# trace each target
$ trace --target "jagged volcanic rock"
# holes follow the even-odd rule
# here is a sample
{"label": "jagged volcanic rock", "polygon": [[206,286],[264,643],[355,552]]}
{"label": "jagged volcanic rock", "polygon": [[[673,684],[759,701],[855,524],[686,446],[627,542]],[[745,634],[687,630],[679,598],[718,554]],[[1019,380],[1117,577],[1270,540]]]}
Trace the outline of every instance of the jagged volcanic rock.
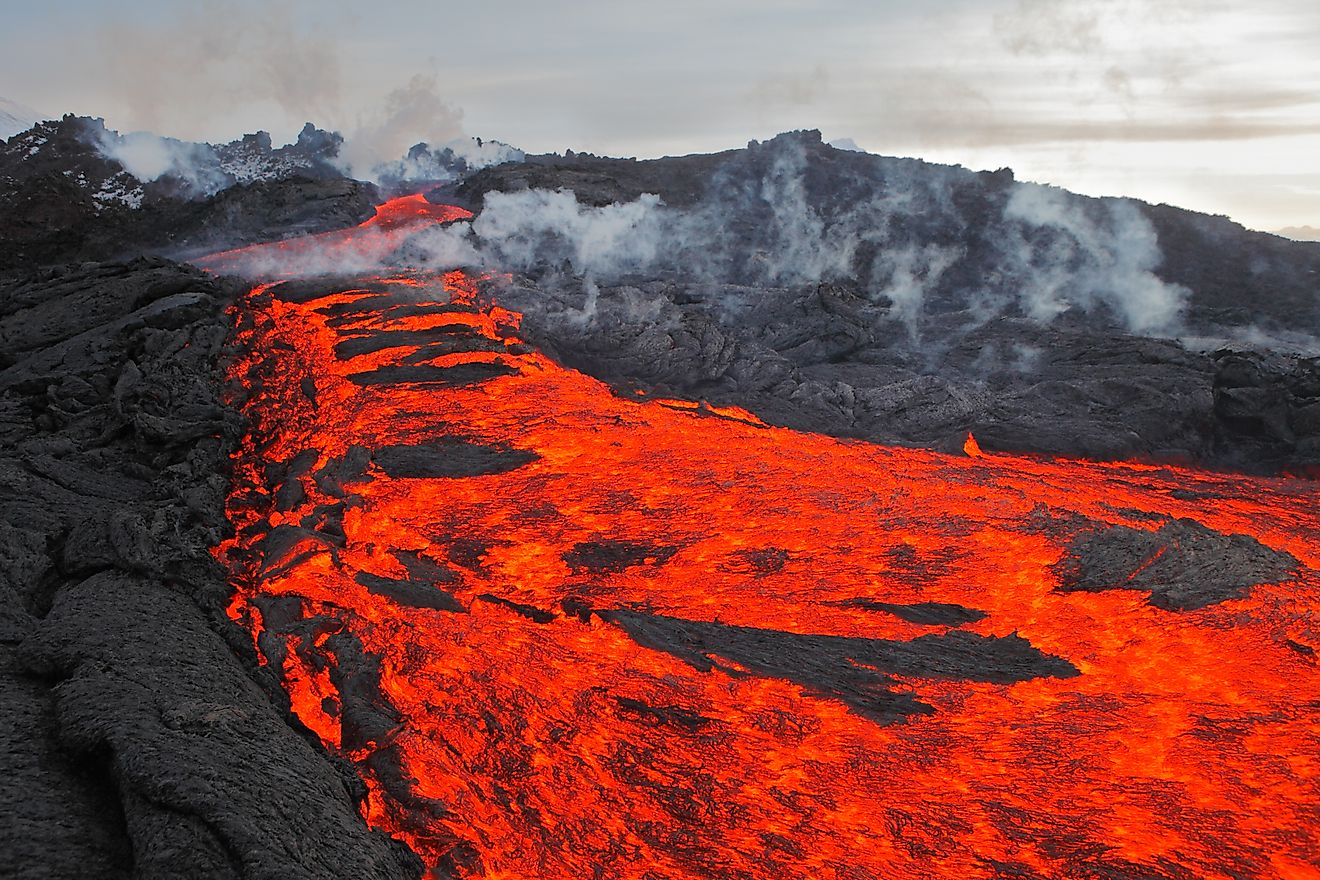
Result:
{"label": "jagged volcanic rock", "polygon": [[418,869],[410,854],[363,826],[356,809],[361,785],[288,724],[283,694],[222,613],[230,590],[208,551],[225,533],[226,456],[243,428],[237,416],[220,402],[219,356],[229,330],[223,311],[239,288],[178,264],[146,259],[123,264],[92,264],[29,275],[0,285],[0,683],[9,717],[0,734],[5,783],[0,801],[0,843],[9,877],[414,877]]}

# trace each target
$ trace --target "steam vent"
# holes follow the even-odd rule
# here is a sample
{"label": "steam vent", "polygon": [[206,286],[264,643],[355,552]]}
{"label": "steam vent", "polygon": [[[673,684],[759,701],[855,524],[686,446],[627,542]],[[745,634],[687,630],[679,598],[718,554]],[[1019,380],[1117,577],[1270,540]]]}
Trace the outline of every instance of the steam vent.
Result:
{"label": "steam vent", "polygon": [[196,149],[213,174],[140,181],[114,156],[101,121],[65,116],[0,145],[0,625],[3,695],[0,875],[21,878],[921,878],[1228,880],[1320,877],[1320,249],[1168,206],[1084,197],[990,173],[834,149],[806,131],[720,154],[642,161],[502,152],[492,165],[421,147],[395,180],[365,184],[336,171],[337,137],[308,127],[296,144],[274,150],[268,137]]}

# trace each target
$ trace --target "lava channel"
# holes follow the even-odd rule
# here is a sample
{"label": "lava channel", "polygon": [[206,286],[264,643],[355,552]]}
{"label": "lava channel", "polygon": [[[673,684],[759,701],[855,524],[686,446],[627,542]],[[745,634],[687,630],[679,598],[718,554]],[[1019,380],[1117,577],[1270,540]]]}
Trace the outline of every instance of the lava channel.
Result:
{"label": "lava channel", "polygon": [[970,441],[965,457],[851,442],[766,426],[742,411],[627,397],[536,352],[519,337],[519,317],[485,298],[480,278],[454,273],[263,283],[237,305],[232,384],[252,427],[237,455],[228,511],[236,534],[218,550],[237,588],[230,614],[251,632],[261,659],[281,675],[296,717],[362,774],[365,820],[411,845],[436,877],[543,878],[1292,878],[1320,876],[1320,672],[1317,668],[1320,528],[1313,483],[1131,463],[1101,464],[984,453]]}

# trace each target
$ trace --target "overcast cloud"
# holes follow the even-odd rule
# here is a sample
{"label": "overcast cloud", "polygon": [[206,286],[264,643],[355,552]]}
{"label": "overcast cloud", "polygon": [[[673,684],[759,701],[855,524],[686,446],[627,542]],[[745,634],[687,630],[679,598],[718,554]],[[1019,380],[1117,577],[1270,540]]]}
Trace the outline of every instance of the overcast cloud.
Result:
{"label": "overcast cloud", "polygon": [[[223,140],[260,127],[289,140],[304,121],[370,135],[387,146],[456,131],[508,141],[531,151],[579,150],[641,156],[725,149],[790,128],[820,127],[828,138],[849,137],[874,152],[986,167],[1012,166],[1020,176],[1095,194],[1123,194],[1226,214],[1260,229],[1320,223],[1320,7],[1312,0],[1258,0],[1254,5],[1204,0],[865,0],[672,0],[664,4],[586,0],[570,5],[521,0],[458,3],[418,0],[364,6],[336,0],[218,0],[108,4],[79,0],[52,0],[8,11],[0,45],[0,95],[52,113],[98,114],[123,131],[142,128],[181,138]],[[417,110],[405,125],[383,111],[406,97]]]}

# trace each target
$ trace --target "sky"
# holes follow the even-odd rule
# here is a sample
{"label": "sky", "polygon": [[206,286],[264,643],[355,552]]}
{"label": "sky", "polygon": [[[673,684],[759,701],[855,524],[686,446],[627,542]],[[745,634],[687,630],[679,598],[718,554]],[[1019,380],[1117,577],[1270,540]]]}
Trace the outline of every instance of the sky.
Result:
{"label": "sky", "polygon": [[532,152],[573,150],[641,157],[730,149],[789,129],[820,128],[827,140],[848,137],[869,151],[986,169],[1012,167],[1020,179],[1051,183],[1091,195],[1124,195],[1229,216],[1255,229],[1320,225],[1320,2],[1309,0],[925,0],[688,0],[552,3],[545,0],[380,0],[372,5],[335,0],[151,0],[114,3],[62,0],[23,5],[7,0],[0,42],[0,95],[54,116],[68,112],[102,117],[121,132],[142,129],[185,139],[223,141],[260,128],[289,141],[306,120],[356,136],[360,149],[388,151],[465,134],[502,140]]}

